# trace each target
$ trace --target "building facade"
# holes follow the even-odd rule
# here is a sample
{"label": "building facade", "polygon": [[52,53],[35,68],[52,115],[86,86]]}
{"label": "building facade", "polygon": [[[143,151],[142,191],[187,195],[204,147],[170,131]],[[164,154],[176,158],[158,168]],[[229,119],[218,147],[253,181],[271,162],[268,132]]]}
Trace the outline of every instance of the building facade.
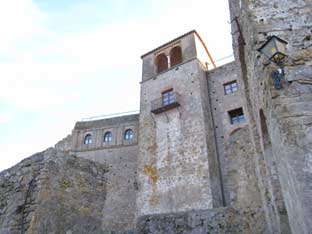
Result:
{"label": "building facade", "polygon": [[[233,133],[239,129],[243,129],[248,123],[248,118],[244,113],[244,108],[242,82],[237,70],[235,62],[209,70],[205,61],[209,61],[209,52],[205,58],[197,56],[206,49],[197,31],[191,31],[149,52],[142,56],[143,63],[141,89],[141,96],[140,113],[113,118],[91,121],[77,122],[72,134],[72,150],[76,155],[110,165],[107,208],[104,223],[112,228],[131,227],[135,224],[136,218],[145,215],[217,208],[233,203],[237,196],[234,181],[230,180],[235,176],[232,161],[225,158],[225,143]],[[118,217],[119,223],[113,222]],[[124,222],[120,217],[126,217]]]}
{"label": "building facade", "polygon": [[212,211],[221,207],[234,207],[244,211],[249,223],[253,223],[253,229],[260,233],[265,232],[265,212],[262,208],[261,191],[258,186],[257,175],[252,161],[255,153],[249,134],[249,117],[246,112],[246,104],[242,78],[237,61],[212,69],[203,61],[209,61],[209,53],[206,53],[206,60],[197,55],[206,48],[197,32],[191,31],[143,55],[140,113],[101,120],[77,122],[72,134],[72,151],[79,156],[109,165],[107,199],[103,213],[103,224],[112,230],[129,229],[134,228],[138,219],[147,215],[186,212],[194,210],[208,210]]}
{"label": "building facade", "polygon": [[[312,149],[311,126],[311,32],[311,7],[307,1],[285,1],[282,5],[277,1],[230,1],[230,8],[235,61],[216,68],[207,49],[196,30],[189,32],[143,55],[140,113],[113,118],[91,121],[77,122],[72,134],[71,150],[78,156],[109,164],[107,195],[108,199],[103,210],[103,225],[113,230],[129,230],[143,222],[159,223],[165,231],[167,225],[158,220],[166,214],[177,222],[173,214],[201,217],[204,213],[196,214],[197,210],[205,213],[212,223],[241,223],[232,233],[311,233],[312,227],[311,219],[312,215],[311,162]],[[275,90],[270,77],[273,66],[265,64],[264,60],[256,50],[262,45],[268,35],[278,35],[289,42],[287,49],[289,55],[286,65],[287,74],[281,90]]]}

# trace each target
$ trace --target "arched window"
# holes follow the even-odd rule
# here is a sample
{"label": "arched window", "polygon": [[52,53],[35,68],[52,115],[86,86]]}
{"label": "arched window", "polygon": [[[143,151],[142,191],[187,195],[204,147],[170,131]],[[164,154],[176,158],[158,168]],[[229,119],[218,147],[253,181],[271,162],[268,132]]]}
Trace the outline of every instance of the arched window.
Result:
{"label": "arched window", "polygon": [[84,139],[84,144],[88,145],[92,143],[92,135],[91,134],[87,134]]}
{"label": "arched window", "polygon": [[160,54],[156,57],[156,61],[157,73],[159,73],[163,71],[168,69],[168,61],[167,56],[163,53],[161,54]]}
{"label": "arched window", "polygon": [[112,133],[109,131],[105,133],[104,136],[104,142],[111,142],[112,140]]}
{"label": "arched window", "polygon": [[180,46],[175,46],[177,47],[172,48],[170,52],[170,62],[171,66],[174,66],[181,63],[182,61],[182,51]]}
{"label": "arched window", "polygon": [[124,139],[127,140],[131,140],[133,137],[133,131],[131,129],[127,129],[124,134]]}

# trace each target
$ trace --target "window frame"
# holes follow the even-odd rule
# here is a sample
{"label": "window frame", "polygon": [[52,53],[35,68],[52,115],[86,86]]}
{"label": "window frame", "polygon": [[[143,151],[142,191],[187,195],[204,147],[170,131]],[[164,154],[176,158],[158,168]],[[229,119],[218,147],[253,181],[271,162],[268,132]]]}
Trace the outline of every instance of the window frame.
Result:
{"label": "window frame", "polygon": [[171,89],[168,89],[162,92],[161,102],[163,107],[168,106],[174,103],[175,103],[175,94],[173,88],[169,88]]}
{"label": "window frame", "polygon": [[134,131],[131,129],[129,128],[125,130],[124,133],[124,140],[127,141],[133,140],[134,136]]}
{"label": "window frame", "polygon": [[92,134],[89,134],[85,135],[83,143],[85,144],[83,145],[91,145],[92,143]]}
{"label": "window frame", "polygon": [[234,109],[230,111],[228,111],[229,116],[231,125],[233,125],[245,122],[246,120],[246,118],[244,114],[243,109],[241,106],[240,108]]}
{"label": "window frame", "polygon": [[103,142],[106,143],[112,142],[113,135],[111,131],[106,131],[104,134],[103,138]]}
{"label": "window frame", "polygon": [[[238,85],[237,80],[233,80],[233,81],[225,83],[224,85],[223,83],[224,93],[226,95],[228,95],[234,93],[238,91]],[[235,84],[235,86],[232,85]]]}

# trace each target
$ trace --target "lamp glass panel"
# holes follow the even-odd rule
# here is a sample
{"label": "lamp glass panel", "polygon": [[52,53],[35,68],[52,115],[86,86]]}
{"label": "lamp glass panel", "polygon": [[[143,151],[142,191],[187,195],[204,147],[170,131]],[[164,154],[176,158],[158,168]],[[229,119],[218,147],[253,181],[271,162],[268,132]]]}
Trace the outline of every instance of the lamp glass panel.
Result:
{"label": "lamp glass panel", "polygon": [[286,54],[286,44],[285,43],[281,41],[276,39],[276,46],[278,50],[278,52],[285,54]]}
{"label": "lamp glass panel", "polygon": [[275,44],[275,40],[274,39],[270,39],[270,40],[261,50],[262,53],[269,58],[270,58],[277,52]]}

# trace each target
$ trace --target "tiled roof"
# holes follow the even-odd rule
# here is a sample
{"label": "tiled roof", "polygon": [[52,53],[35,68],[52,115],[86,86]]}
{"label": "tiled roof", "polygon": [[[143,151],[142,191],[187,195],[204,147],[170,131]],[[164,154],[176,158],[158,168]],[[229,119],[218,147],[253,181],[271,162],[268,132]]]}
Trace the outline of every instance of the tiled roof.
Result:
{"label": "tiled roof", "polygon": [[197,33],[196,30],[191,30],[193,31],[190,31],[172,40],[171,40],[168,42],[160,46],[159,46],[156,48],[142,55],[141,58],[145,57],[147,55],[156,51],[162,47],[167,46],[167,45],[172,43],[173,42],[178,40],[188,35],[193,33]]}
{"label": "tiled roof", "polygon": [[99,128],[103,127],[108,126],[125,123],[134,122],[139,122],[139,114],[131,114],[133,115],[128,115],[110,118],[106,119],[102,119],[89,121],[82,121],[76,122],[74,129],[75,130],[81,130],[86,129]]}

